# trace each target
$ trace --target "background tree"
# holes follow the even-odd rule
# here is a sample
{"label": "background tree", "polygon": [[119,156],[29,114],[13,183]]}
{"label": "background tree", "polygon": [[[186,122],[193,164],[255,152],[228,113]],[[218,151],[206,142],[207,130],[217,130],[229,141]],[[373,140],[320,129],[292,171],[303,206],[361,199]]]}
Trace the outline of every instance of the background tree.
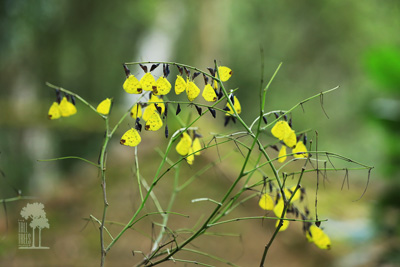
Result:
{"label": "background tree", "polygon": [[46,217],[41,217],[37,218],[34,218],[30,224],[30,228],[31,227],[34,229],[38,228],[39,230],[39,249],[41,246],[41,230],[45,228],[49,229],[49,225],[48,220]]}
{"label": "background tree", "polygon": [[[44,205],[41,203],[36,203],[38,202],[34,203],[28,203],[27,206],[22,209],[20,214],[24,219],[29,220],[27,219],[32,219],[32,222],[42,217],[45,218],[46,214],[44,210]],[[37,223],[32,223],[31,222],[30,227],[32,227],[32,234],[33,232],[32,239],[32,247],[35,247],[35,230],[37,226]]]}

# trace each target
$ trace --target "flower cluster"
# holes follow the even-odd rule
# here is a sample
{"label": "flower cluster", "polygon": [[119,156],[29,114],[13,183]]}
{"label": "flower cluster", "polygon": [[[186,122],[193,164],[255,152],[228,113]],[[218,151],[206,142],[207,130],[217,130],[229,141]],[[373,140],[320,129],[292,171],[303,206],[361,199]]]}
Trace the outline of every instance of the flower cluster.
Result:
{"label": "flower cluster", "polygon": [[77,110],[75,106],[75,101],[74,97],[67,94],[65,94],[61,99],[61,92],[58,90],[56,90],[56,96],[57,100],[52,104],[48,112],[48,118],[52,120],[57,119],[61,117],[68,117],[73,115],[77,113]]}
{"label": "flower cluster", "polygon": [[[123,65],[126,75],[126,79],[123,85],[123,89],[128,93],[133,94],[142,94],[148,91],[150,96],[148,102],[144,103],[138,103],[133,106],[130,112],[131,117],[136,120],[134,129],[128,130],[121,139],[120,143],[129,146],[135,146],[139,144],[141,140],[139,134],[142,128],[140,121],[141,119],[145,121],[145,125],[144,129],[148,131],[157,131],[164,125],[164,121],[167,117],[168,104],[164,103],[163,96],[169,94],[172,88],[171,84],[167,79],[170,73],[169,64],[163,64],[163,75],[156,80],[151,72],[155,70],[161,63],[151,65],[150,69],[146,66],[139,64],[142,69],[145,73],[140,80],[133,75],[126,65]],[[203,73],[204,83],[204,88],[201,94],[205,101],[210,102],[215,102],[223,96],[222,90],[218,91],[218,83],[215,81],[218,73],[220,81],[225,82],[232,76],[232,70],[226,66],[221,66],[216,69],[208,68],[212,76]],[[202,72],[195,72],[191,74],[190,70],[184,66],[176,65],[179,72],[175,80],[174,89],[176,95],[186,92],[188,100],[192,102],[200,95],[201,91],[194,81]],[[176,148],[177,152],[181,155],[186,157],[187,163],[192,164],[194,160],[194,155],[199,155],[201,147],[199,139],[199,135],[193,132],[193,138],[186,132],[184,132]],[[238,114],[242,111],[238,98],[231,93],[230,98],[233,104],[233,108],[227,102],[226,113],[227,117],[232,117],[234,108]],[[216,111],[209,106],[208,108],[214,118],[216,117]],[[202,108],[194,104],[199,114],[202,115]],[[165,136],[168,137],[168,128],[165,124]],[[180,106],[178,102],[176,116],[181,110]],[[210,82],[208,77],[214,77]]]}
{"label": "flower cluster", "polygon": [[286,147],[292,148],[293,156],[296,158],[307,158],[308,154],[307,149],[305,145],[306,141],[306,135],[304,135],[304,140],[299,140],[298,142],[295,132],[287,121],[278,121],[271,130],[272,135],[277,138],[283,143],[278,156],[278,162],[284,162],[287,158],[287,151]]}
{"label": "flower cluster", "polygon": [[[303,230],[305,234],[308,241],[315,243],[315,245],[321,249],[330,249],[331,243],[329,237],[317,226],[309,222],[304,221],[307,220],[311,220],[308,209],[304,206],[304,210],[302,213],[299,209],[295,204],[297,201],[302,202],[305,197],[305,191],[302,187],[296,190],[296,186],[289,188],[285,188],[284,191],[285,195],[288,200],[291,199],[290,203],[286,211],[285,215],[281,217],[283,213],[285,207],[285,203],[278,190],[276,190],[275,201],[271,195],[273,191],[272,183],[270,183],[270,193],[263,193],[259,201],[259,206],[264,210],[273,211],[276,217],[283,218],[281,227],[278,231],[283,231],[287,229],[289,225],[286,214],[293,214],[296,218],[300,218],[304,220],[303,225]],[[277,228],[281,220],[277,220],[276,226]]]}
{"label": "flower cluster", "polygon": [[195,154],[196,156],[200,155],[200,150],[202,149],[199,138],[202,137],[194,131],[192,131],[192,139],[190,136],[187,132],[183,132],[182,136],[181,134],[181,139],[178,143],[176,147],[176,151],[182,156],[186,156],[186,160],[191,166],[193,163]]}

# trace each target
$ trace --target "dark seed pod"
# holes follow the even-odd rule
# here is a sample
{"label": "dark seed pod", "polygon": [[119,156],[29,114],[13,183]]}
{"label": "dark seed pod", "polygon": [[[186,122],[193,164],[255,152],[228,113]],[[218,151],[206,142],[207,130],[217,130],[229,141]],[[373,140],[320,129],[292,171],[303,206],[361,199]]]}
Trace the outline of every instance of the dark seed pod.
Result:
{"label": "dark seed pod", "polygon": [[310,213],[307,207],[305,207],[304,209],[305,211],[307,217]]}
{"label": "dark seed pod", "polygon": [[236,121],[235,117],[232,117],[233,124],[234,122],[236,125]]}
{"label": "dark seed pod", "polygon": [[308,135],[304,134],[303,141],[304,145],[308,144],[307,143],[307,136]]}
{"label": "dark seed pod", "polygon": [[274,112],[274,114],[276,118],[277,119],[278,119],[280,115],[278,113]]}
{"label": "dark seed pod", "polygon": [[156,103],[154,103],[155,106],[157,110],[160,115],[162,114],[162,108]]}
{"label": "dark seed pod", "polygon": [[215,77],[215,72],[213,68],[208,67],[207,70],[209,70],[210,74],[214,77]]}
{"label": "dark seed pod", "polygon": [[202,108],[197,106],[196,104],[195,106],[197,111],[200,116],[201,116],[202,112]]}
{"label": "dark seed pod", "polygon": [[59,105],[61,101],[62,100],[61,91],[58,89],[56,89],[56,98]]}
{"label": "dark seed pod", "polygon": [[208,108],[213,117],[216,118],[216,111],[213,109],[209,107]]}
{"label": "dark seed pod", "polygon": [[160,64],[160,63],[156,64],[153,64],[150,69],[150,72],[156,69]]}
{"label": "dark seed pod", "polygon": [[74,106],[76,102],[75,99],[75,98],[72,94],[71,96],[71,102]]}
{"label": "dark seed pod", "polygon": [[165,107],[164,116],[167,117],[168,111],[168,103],[165,103]]}
{"label": "dark seed pod", "polygon": [[167,78],[168,77],[170,73],[169,66],[168,64],[163,64],[163,70],[164,78]]}
{"label": "dark seed pod", "polygon": [[127,78],[128,76],[129,78],[129,76],[131,73],[127,66],[124,64],[123,65],[124,70]]}
{"label": "dark seed pod", "polygon": [[139,64],[139,65],[146,74],[148,71],[148,70],[147,66],[145,66],[141,64]]}
{"label": "dark seed pod", "polygon": [[208,83],[208,78],[203,72],[203,76],[205,84],[206,86]]}
{"label": "dark seed pod", "polygon": [[287,115],[285,113],[284,118],[284,120],[287,121]]}
{"label": "dark seed pod", "polygon": [[225,116],[225,120],[224,124],[225,128],[228,124],[231,118],[231,116]]}
{"label": "dark seed pod", "polygon": [[220,90],[218,94],[218,99],[221,99],[223,96],[222,88],[220,88]]}
{"label": "dark seed pod", "polygon": [[290,118],[288,123],[291,128],[292,128],[292,118]]}
{"label": "dark seed pod", "polygon": [[189,76],[190,78],[190,70],[188,70],[185,66],[184,68],[185,72],[188,78]]}
{"label": "dark seed pod", "polygon": [[183,68],[178,65],[176,65],[181,76],[183,75]]}
{"label": "dark seed pod", "polygon": [[181,112],[181,108],[179,102],[177,106],[176,115],[177,115]]}
{"label": "dark seed pod", "polygon": [[193,80],[198,76],[200,75],[200,72],[195,72],[194,74],[193,72],[192,80]]}
{"label": "dark seed pod", "polygon": [[234,101],[235,103],[234,98],[233,93],[232,95],[231,93],[229,97],[233,105],[235,104]]}
{"label": "dark seed pod", "polygon": [[168,127],[166,124],[165,129],[165,137],[168,138],[169,134]]}
{"label": "dark seed pod", "polygon": [[273,185],[271,181],[270,180],[268,184],[269,186],[269,192],[271,193],[273,190]]}
{"label": "dark seed pod", "polygon": [[302,140],[303,135],[304,134],[300,134],[300,135],[296,137],[296,141],[298,142],[301,138]]}
{"label": "dark seed pod", "polygon": [[279,150],[277,146],[275,145],[271,145],[270,147],[278,152],[279,152]]}
{"label": "dark seed pod", "polygon": [[66,93],[64,93],[64,95],[69,103],[70,100],[70,95]]}
{"label": "dark seed pod", "polygon": [[267,117],[265,116],[263,116],[263,120],[265,124],[268,124]]}
{"label": "dark seed pod", "polygon": [[320,227],[321,223],[321,221],[316,221],[315,224],[317,227]]}
{"label": "dark seed pod", "polygon": [[142,124],[140,124],[140,118],[137,118],[135,122],[135,129],[139,131],[140,133],[142,129]]}

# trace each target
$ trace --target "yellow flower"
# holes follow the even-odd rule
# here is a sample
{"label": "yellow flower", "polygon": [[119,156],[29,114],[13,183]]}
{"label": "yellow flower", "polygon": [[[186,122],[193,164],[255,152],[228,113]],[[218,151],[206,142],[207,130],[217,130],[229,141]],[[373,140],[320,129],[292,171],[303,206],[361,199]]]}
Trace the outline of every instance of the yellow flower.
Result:
{"label": "yellow flower", "polygon": [[288,123],[285,121],[278,121],[271,130],[271,132],[273,136],[284,142],[288,147],[294,147],[296,144],[297,139],[294,130],[292,130]]}
{"label": "yellow flower", "polygon": [[318,248],[323,249],[330,249],[331,247],[331,242],[329,236],[325,233],[320,228],[315,225],[311,225],[309,229],[306,234],[306,236],[309,242],[314,242],[314,243]]}
{"label": "yellow flower", "polygon": [[186,90],[187,96],[189,101],[193,101],[200,93],[200,89],[197,86],[193,81],[189,81],[187,84]]}
{"label": "yellow flower", "polygon": [[215,92],[215,91],[210,84],[207,84],[204,89],[202,95],[205,100],[209,102],[215,102],[217,100],[217,96]]}
{"label": "yellow flower", "polygon": [[151,116],[146,121],[145,130],[154,131],[156,131],[162,127],[163,123],[161,118],[158,112],[156,111],[154,112],[153,112]]}
{"label": "yellow flower", "polygon": [[68,101],[66,97],[64,96],[59,105],[60,111],[62,117],[68,117],[72,115],[76,114],[77,110],[75,106],[75,105]]}
{"label": "yellow flower", "polygon": [[[282,198],[278,200],[278,202],[273,209],[274,212],[277,217],[281,218],[283,210],[284,210],[284,203],[282,199]],[[284,231],[288,228],[289,224],[289,221],[287,220],[283,220],[283,224],[279,231]],[[277,220],[276,225],[276,227],[278,227],[280,220]],[[286,219],[287,218],[286,215],[282,218]]]}
{"label": "yellow flower", "polygon": [[307,158],[308,156],[307,149],[303,142],[303,141],[300,140],[296,145],[296,147],[292,149],[292,152],[296,154],[292,155],[296,158]]}
{"label": "yellow flower", "polygon": [[197,156],[200,155],[200,150],[202,149],[200,141],[198,137],[195,137],[192,143],[192,147],[194,152],[195,152],[197,153],[193,154]]}
{"label": "yellow flower", "polygon": [[280,163],[284,162],[287,158],[286,146],[282,145],[282,146],[279,152],[278,157],[278,162],[282,162]]}
{"label": "yellow flower", "polygon": [[133,147],[137,146],[141,141],[141,138],[137,130],[133,128],[131,128],[131,129],[124,133],[125,134],[121,137],[120,144]]}
{"label": "yellow flower", "polygon": [[96,111],[104,115],[108,115],[110,111],[111,105],[111,99],[107,98],[104,100],[98,105]]}
{"label": "yellow flower", "polygon": [[140,82],[141,86],[142,84],[142,89],[146,91],[152,91],[157,89],[156,84],[156,82],[154,78],[150,72],[146,73],[145,74],[141,79]]}
{"label": "yellow flower", "polygon": [[178,95],[186,90],[187,84],[187,83],[183,78],[181,75],[177,75],[177,78],[175,82],[175,93]]}
{"label": "yellow flower", "polygon": [[137,119],[135,118],[140,118],[142,115],[142,109],[140,104],[136,104],[136,105],[132,107],[130,114],[132,118]]}
{"label": "yellow flower", "polygon": [[164,77],[162,77],[162,76],[158,78],[156,82],[156,89],[152,91],[154,95],[165,95],[169,93],[171,89],[171,85],[169,81]]}
{"label": "yellow flower", "polygon": [[57,102],[53,102],[53,103],[50,108],[48,112],[48,118],[52,120],[57,119],[61,117],[61,113],[59,105]]}
{"label": "yellow flower", "polygon": [[220,66],[219,68],[218,66],[218,71],[220,76],[220,80],[223,82],[227,81],[232,75],[232,70],[229,68],[224,66]]}
{"label": "yellow flower", "polygon": [[190,165],[192,165],[194,161],[194,155],[196,155],[192,153],[194,152],[192,147],[190,147],[188,151],[188,156],[186,158],[187,163]]}
{"label": "yellow flower", "polygon": [[[233,101],[234,108],[239,115],[241,112],[241,106],[239,101],[236,96],[234,96]],[[228,103],[227,102],[227,106],[229,110],[227,111],[226,115],[229,116],[234,114],[234,112],[230,104]]]}
{"label": "yellow flower", "polygon": [[267,210],[273,210],[274,208],[274,202],[272,198],[269,194],[263,194],[260,199],[259,201],[259,205],[262,209]]}
{"label": "yellow flower", "polygon": [[176,150],[180,155],[185,156],[189,153],[189,149],[190,149],[192,144],[192,140],[190,136],[185,132],[184,132],[181,137],[181,139],[179,143],[177,144],[176,149]]}
{"label": "yellow flower", "polygon": [[123,85],[123,89],[128,93],[133,94],[138,94],[142,93],[142,88],[141,84],[137,78],[134,75],[130,74],[129,74]]}

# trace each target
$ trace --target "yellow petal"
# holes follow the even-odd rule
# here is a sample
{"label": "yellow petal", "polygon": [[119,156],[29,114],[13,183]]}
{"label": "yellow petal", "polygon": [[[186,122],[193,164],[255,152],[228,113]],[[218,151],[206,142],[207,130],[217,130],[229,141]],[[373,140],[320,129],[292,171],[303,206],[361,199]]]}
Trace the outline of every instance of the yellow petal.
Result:
{"label": "yellow petal", "polygon": [[294,147],[296,145],[297,139],[296,135],[294,131],[295,130],[290,130],[290,131],[287,136],[283,139],[283,142],[289,147]]}
{"label": "yellow petal", "polygon": [[[283,210],[284,210],[284,203],[282,199],[281,198],[275,206],[273,210],[275,214],[277,217],[281,218]],[[283,224],[279,231],[283,231],[287,229],[289,224],[289,221],[285,220],[283,220]],[[277,220],[276,224],[276,228],[279,224],[280,220]],[[286,216],[285,216],[282,218],[286,218]]]}
{"label": "yellow petal", "polygon": [[[289,221],[287,220],[283,220],[283,224],[281,228],[280,227],[279,232],[284,231],[288,228],[289,224]],[[278,227],[280,220],[277,220],[276,225],[274,226]]]}
{"label": "yellow petal", "polygon": [[77,111],[76,107],[72,103],[68,101],[66,97],[63,97],[63,98],[59,106],[60,108],[60,110],[61,116],[66,117],[68,117],[75,114]]}
{"label": "yellow petal", "polygon": [[200,150],[202,149],[201,144],[199,138],[196,137],[193,141],[192,146],[194,152],[197,152],[193,155],[199,156],[197,155],[200,155]]}
{"label": "yellow petal", "polygon": [[194,161],[194,156],[192,147],[190,147],[188,151],[189,156],[186,157],[186,160],[189,165],[192,165]]}
{"label": "yellow petal", "polygon": [[124,133],[125,134],[121,137],[120,144],[133,147],[137,146],[141,141],[141,138],[137,130],[133,128],[131,128],[131,129]]}
{"label": "yellow petal", "polygon": [[279,159],[278,157],[278,162],[282,162],[281,163],[285,161],[287,158],[286,154],[287,154],[286,150],[286,146],[283,145],[280,150],[278,155]]}
{"label": "yellow petal", "polygon": [[285,121],[278,121],[271,130],[271,132],[273,136],[284,142],[288,147],[292,147],[296,145],[296,136],[294,130],[292,130],[288,123]]}
{"label": "yellow petal", "polygon": [[158,97],[153,94],[150,99],[149,101],[149,105],[151,103],[156,103],[158,107],[162,108],[161,109],[161,113],[162,115],[165,111],[165,107],[163,99],[158,98]]}
{"label": "yellow petal", "polygon": [[[239,101],[237,97],[235,95],[234,98],[234,107],[237,113],[240,114],[241,112],[241,106]],[[227,116],[235,114],[234,113],[234,112],[230,104],[228,102],[227,106],[229,109],[226,114]]]}
{"label": "yellow petal", "polygon": [[269,194],[263,194],[260,199],[259,201],[259,205],[262,209],[267,210],[273,210],[274,208],[274,202],[272,198]]}
{"label": "yellow petal", "polygon": [[145,74],[141,79],[140,82],[141,86],[142,84],[142,89],[146,91],[152,91],[157,89],[156,84],[156,82],[154,78],[150,72],[146,73]]}
{"label": "yellow petal", "polygon": [[138,79],[133,75],[129,75],[125,81],[123,85],[123,89],[128,93],[133,94],[138,94],[142,93],[142,87]]}
{"label": "yellow petal", "polygon": [[220,77],[220,80],[223,82],[227,81],[232,75],[232,70],[229,68],[224,66],[220,66],[218,69]]}
{"label": "yellow petal", "polygon": [[190,147],[191,149],[192,142],[191,137],[185,132],[184,132],[181,137],[181,139],[177,145],[176,147],[176,151],[181,155],[184,156],[188,154]]}
{"label": "yellow petal", "polygon": [[153,112],[153,113],[146,122],[145,129],[145,130],[152,131],[156,131],[162,127],[163,123],[161,118],[158,112],[156,111],[157,112]]}
{"label": "yellow petal", "polygon": [[189,81],[187,86],[186,91],[188,98],[189,101],[193,101],[200,93],[200,89],[197,86],[193,81]]}
{"label": "yellow petal", "polygon": [[307,149],[303,142],[301,141],[299,141],[296,145],[296,147],[291,151],[296,154],[292,155],[296,158],[307,158],[308,156]]}
{"label": "yellow petal", "polygon": [[53,102],[53,103],[50,108],[48,112],[48,118],[52,120],[57,119],[61,117],[61,113],[59,105],[57,102]]}
{"label": "yellow petal", "polygon": [[217,100],[217,96],[214,90],[210,84],[207,84],[204,89],[202,95],[205,100],[209,102],[215,102]]}
{"label": "yellow petal", "polygon": [[136,105],[132,107],[130,114],[132,118],[137,119],[135,118],[140,118],[142,115],[142,109],[140,104],[136,104]]}
{"label": "yellow petal", "polygon": [[311,235],[310,237],[317,247],[321,249],[330,249],[331,247],[331,242],[329,236],[324,233],[320,228],[315,225],[311,225],[309,229]]}
{"label": "yellow petal", "polygon": [[[290,192],[288,189],[284,188],[286,197],[289,201],[289,197],[290,198],[292,194],[295,190],[297,186],[292,186],[294,187],[290,188]],[[292,202],[293,202],[299,199],[301,194],[300,190],[297,190],[291,201]]]}
{"label": "yellow petal", "polygon": [[101,102],[97,107],[96,111],[102,114],[107,115],[108,115],[110,110],[111,104],[111,99],[107,98]]}
{"label": "yellow petal", "polygon": [[178,95],[186,90],[187,84],[187,83],[183,78],[182,76],[178,75],[177,74],[177,78],[175,82],[175,93]]}
{"label": "yellow petal", "polygon": [[143,120],[147,121],[151,117],[153,113],[157,112],[156,107],[155,108],[154,104],[149,104],[151,105],[148,105],[145,109],[143,113]]}
{"label": "yellow petal", "polygon": [[171,89],[171,85],[169,81],[164,77],[163,78],[162,76],[158,78],[156,82],[156,90],[153,90],[153,94],[156,95],[165,95],[169,93]]}

